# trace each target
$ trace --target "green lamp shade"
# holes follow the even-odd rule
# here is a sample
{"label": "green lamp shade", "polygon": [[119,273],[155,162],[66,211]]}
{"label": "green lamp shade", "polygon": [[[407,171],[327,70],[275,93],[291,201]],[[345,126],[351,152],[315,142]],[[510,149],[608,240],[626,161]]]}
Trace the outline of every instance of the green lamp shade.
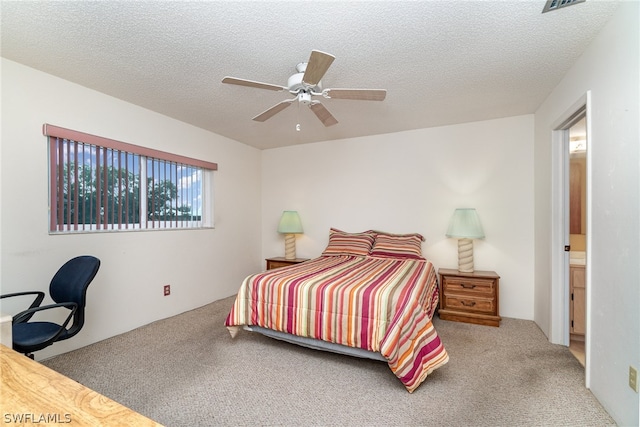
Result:
{"label": "green lamp shade", "polygon": [[285,234],[298,234],[303,233],[303,230],[300,218],[297,211],[284,211],[280,220],[277,232]]}
{"label": "green lamp shade", "polygon": [[451,219],[446,235],[448,237],[474,239],[481,239],[485,237],[483,229],[478,216],[476,210],[472,208],[457,208],[455,211]]}

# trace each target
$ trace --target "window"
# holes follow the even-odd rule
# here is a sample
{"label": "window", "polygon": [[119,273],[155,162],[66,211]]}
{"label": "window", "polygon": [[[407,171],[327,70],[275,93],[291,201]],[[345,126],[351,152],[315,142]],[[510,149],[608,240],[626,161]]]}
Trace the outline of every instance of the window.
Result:
{"label": "window", "polygon": [[213,171],[217,170],[217,164],[181,156],[45,124],[42,132],[48,137],[50,172],[50,233],[117,231],[159,229],[204,228],[213,226],[213,206],[212,193]]}

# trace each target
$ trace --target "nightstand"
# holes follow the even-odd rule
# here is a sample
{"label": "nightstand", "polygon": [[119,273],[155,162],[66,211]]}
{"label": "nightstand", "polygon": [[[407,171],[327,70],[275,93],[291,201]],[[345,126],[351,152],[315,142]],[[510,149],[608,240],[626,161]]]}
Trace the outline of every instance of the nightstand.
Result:
{"label": "nightstand", "polygon": [[441,319],[485,325],[498,327],[501,319],[499,315],[499,277],[494,271],[475,271],[471,273],[463,273],[453,269],[439,269],[438,273],[440,277],[440,308],[438,312]]}
{"label": "nightstand", "polygon": [[271,258],[266,258],[266,269],[269,270],[282,267],[289,266],[304,262],[310,260],[306,258],[297,258],[290,260],[283,257],[275,257]]}

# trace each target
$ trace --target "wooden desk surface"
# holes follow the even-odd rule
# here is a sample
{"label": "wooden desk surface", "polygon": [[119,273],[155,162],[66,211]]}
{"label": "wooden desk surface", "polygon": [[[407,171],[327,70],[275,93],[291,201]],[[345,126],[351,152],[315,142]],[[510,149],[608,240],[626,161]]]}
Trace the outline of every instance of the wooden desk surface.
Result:
{"label": "wooden desk surface", "polygon": [[3,345],[0,345],[0,370],[1,376],[0,393],[1,423],[8,423],[22,425],[62,423],[71,425],[94,426],[161,426],[161,425],[53,370]]}

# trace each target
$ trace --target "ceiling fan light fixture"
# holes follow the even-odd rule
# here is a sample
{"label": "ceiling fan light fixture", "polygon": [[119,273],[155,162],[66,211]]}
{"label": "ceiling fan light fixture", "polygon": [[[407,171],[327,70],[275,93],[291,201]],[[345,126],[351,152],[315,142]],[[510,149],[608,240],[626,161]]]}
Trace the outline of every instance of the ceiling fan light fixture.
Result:
{"label": "ceiling fan light fixture", "polygon": [[303,105],[307,106],[311,104],[311,94],[306,92],[300,92],[298,96],[299,103]]}

